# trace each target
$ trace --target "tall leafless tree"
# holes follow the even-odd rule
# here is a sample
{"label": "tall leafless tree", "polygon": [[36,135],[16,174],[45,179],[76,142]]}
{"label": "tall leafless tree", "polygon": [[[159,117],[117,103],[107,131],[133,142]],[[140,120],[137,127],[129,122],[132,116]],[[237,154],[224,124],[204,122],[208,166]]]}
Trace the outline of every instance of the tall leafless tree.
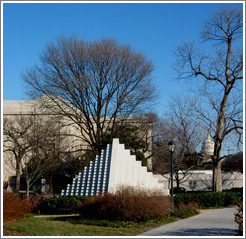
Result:
{"label": "tall leafless tree", "polygon": [[[212,156],[213,168],[213,185],[214,191],[222,191],[221,174],[221,164],[222,160],[221,151],[223,142],[226,137],[233,132],[238,133],[240,142],[243,128],[242,113],[243,109],[242,104],[242,91],[243,69],[242,37],[243,17],[242,8],[227,8],[223,8],[217,11],[205,22],[201,32],[201,37],[204,44],[204,49],[207,49],[207,54],[203,53],[196,48],[194,43],[185,43],[177,49],[176,56],[177,56],[178,74],[178,79],[198,79],[198,86],[203,81],[202,90],[200,94],[200,100],[195,106],[198,113],[197,117],[212,130],[214,142],[214,152]],[[212,47],[205,43],[210,43],[217,43]]]}
{"label": "tall leafless tree", "polygon": [[146,109],[147,103],[152,102],[155,97],[154,91],[151,81],[151,74],[153,70],[153,64],[143,54],[136,52],[128,46],[121,45],[113,40],[108,39],[104,39],[100,41],[88,42],[74,38],[65,38],[63,37],[55,43],[51,43],[47,45],[40,58],[41,64],[26,71],[23,77],[29,88],[29,94],[33,97],[38,97],[44,95],[47,97],[42,103],[47,108],[52,108],[52,112],[67,117],[80,133],[77,137],[84,142],[86,142],[95,153],[99,153],[105,140],[105,132],[114,131],[116,122],[124,121],[130,116]]}

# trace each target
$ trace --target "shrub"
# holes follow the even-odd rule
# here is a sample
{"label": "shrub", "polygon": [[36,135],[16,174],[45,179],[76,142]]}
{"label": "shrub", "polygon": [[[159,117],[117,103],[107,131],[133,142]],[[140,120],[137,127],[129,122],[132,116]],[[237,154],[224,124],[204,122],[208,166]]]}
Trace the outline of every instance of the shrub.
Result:
{"label": "shrub", "polygon": [[41,198],[38,196],[33,196],[35,195],[29,196],[29,197],[28,201],[26,197],[21,197],[19,194],[15,193],[10,193],[4,192],[3,195],[3,222],[5,223],[10,222],[24,218],[27,214],[31,212],[41,201]]}
{"label": "shrub", "polygon": [[81,203],[79,210],[80,213],[83,218],[92,219],[114,220],[137,221],[137,222],[150,220],[148,219],[164,218],[168,216],[171,210],[171,201],[169,196],[164,196],[157,193],[151,194],[147,191],[126,187],[120,189],[114,194],[107,193],[100,195],[94,197]]}
{"label": "shrub", "polygon": [[241,237],[243,234],[243,200],[239,200],[241,201],[238,201],[237,206],[238,206],[237,213],[235,213],[235,222],[238,224],[239,234]]}
{"label": "shrub", "polygon": [[228,206],[231,205],[236,205],[237,201],[239,200],[240,194],[241,193],[231,192],[201,192],[197,193],[193,192],[195,193],[177,194],[175,195],[174,199],[175,205],[177,205],[182,202],[182,203],[187,204],[191,202],[199,203],[198,204],[201,209],[202,208],[222,207]]}
{"label": "shrub", "polygon": [[79,201],[83,201],[88,197],[80,196],[65,196],[57,195],[50,198],[46,199],[36,208],[36,212],[39,211],[42,213],[47,214],[66,214],[77,213],[78,211],[78,203]]}
{"label": "shrub", "polygon": [[196,203],[191,202],[187,204],[182,203],[178,203],[180,204],[171,212],[171,216],[173,216],[178,217],[184,219],[182,218],[187,218],[198,214],[199,213],[197,209],[199,208],[199,205]]}

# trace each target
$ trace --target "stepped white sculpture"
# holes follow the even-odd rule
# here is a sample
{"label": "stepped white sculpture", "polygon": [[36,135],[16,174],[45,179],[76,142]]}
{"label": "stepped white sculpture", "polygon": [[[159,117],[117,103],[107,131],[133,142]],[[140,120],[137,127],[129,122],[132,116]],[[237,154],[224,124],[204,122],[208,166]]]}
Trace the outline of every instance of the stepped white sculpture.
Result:
{"label": "stepped white sculpture", "polygon": [[158,182],[158,179],[154,176],[152,172],[147,172],[147,167],[141,166],[141,161],[136,161],[136,156],[130,154],[130,150],[124,148],[124,144],[120,144],[118,139],[114,139],[111,145],[107,145],[107,149],[102,151],[101,155],[97,156],[96,157],[95,161],[91,161],[89,167],[85,167],[84,172],[79,173],[78,177],[74,178],[72,184],[68,184],[66,190],[62,190],[62,195],[76,195],[80,196],[95,195],[101,193],[107,192],[114,193],[122,186],[128,186],[140,188],[145,189],[151,191],[156,191],[157,190],[165,195],[169,195],[169,190],[164,188],[164,184]]}

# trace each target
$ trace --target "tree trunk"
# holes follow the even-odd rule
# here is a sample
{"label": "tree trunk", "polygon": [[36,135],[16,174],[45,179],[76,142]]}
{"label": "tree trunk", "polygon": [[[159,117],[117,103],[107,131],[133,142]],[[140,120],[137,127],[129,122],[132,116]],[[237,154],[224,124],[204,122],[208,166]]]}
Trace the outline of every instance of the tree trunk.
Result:
{"label": "tree trunk", "polygon": [[223,134],[224,132],[225,114],[228,98],[230,91],[230,85],[228,85],[225,89],[223,98],[220,105],[220,111],[218,117],[217,127],[216,134],[214,138],[214,142],[215,144],[214,148],[213,163],[213,191],[217,192],[221,192],[222,190],[221,168],[220,151],[221,153],[222,143],[224,138]]}
{"label": "tree trunk", "polygon": [[179,188],[180,184],[179,176],[178,171],[174,172],[176,173],[176,187]]}
{"label": "tree trunk", "polygon": [[221,192],[222,190],[222,184],[221,169],[221,163],[223,162],[219,161],[213,165],[213,191],[217,192]]}
{"label": "tree trunk", "polygon": [[20,164],[18,160],[16,160],[16,184],[15,189],[18,193],[20,189],[20,183],[21,171]]}
{"label": "tree trunk", "polygon": [[28,179],[26,179],[26,186],[27,186],[26,191],[27,201],[29,199],[30,185],[30,180]]}

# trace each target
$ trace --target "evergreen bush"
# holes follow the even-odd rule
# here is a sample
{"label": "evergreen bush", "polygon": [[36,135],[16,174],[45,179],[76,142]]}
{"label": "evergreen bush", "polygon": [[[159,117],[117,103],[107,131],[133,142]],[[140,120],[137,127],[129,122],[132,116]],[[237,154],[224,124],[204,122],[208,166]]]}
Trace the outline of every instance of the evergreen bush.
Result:
{"label": "evergreen bush", "polygon": [[231,205],[236,205],[240,197],[240,193],[234,192],[190,192],[192,193],[175,194],[174,199],[175,205],[177,205],[180,203],[189,204],[187,203],[193,202],[198,203],[199,207],[202,208],[224,207]]}
{"label": "evergreen bush", "polygon": [[36,209],[36,211],[38,211],[43,214],[68,214],[77,213],[78,211],[78,203],[83,201],[87,199],[89,197],[81,196],[65,196],[57,195],[50,198],[44,200]]}
{"label": "evergreen bush", "polygon": [[197,203],[192,203],[194,202],[186,204],[182,203],[178,203],[180,204],[173,210],[172,211],[170,215],[176,217],[182,218],[182,219],[186,218],[199,214],[199,211],[197,210],[199,207]]}

